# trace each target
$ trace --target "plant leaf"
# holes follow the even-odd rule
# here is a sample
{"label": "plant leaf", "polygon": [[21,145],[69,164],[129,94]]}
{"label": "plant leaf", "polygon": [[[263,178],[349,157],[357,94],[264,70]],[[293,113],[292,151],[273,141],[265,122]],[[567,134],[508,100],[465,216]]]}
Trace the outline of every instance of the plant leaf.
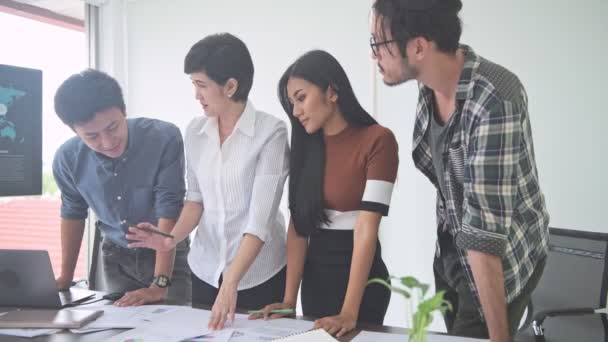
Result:
{"label": "plant leaf", "polygon": [[407,290],[393,286],[385,280],[380,278],[375,278],[368,280],[367,285],[374,283],[382,284],[383,285],[389,289],[394,292],[396,292],[402,295],[407,299],[408,299],[412,296],[411,295]]}
{"label": "plant leaf", "polygon": [[444,302],[443,295],[445,294],[440,291],[428,299],[424,301],[421,305],[423,304],[427,306],[429,311],[429,312],[440,309]]}
{"label": "plant leaf", "polygon": [[429,284],[422,283],[412,276],[407,276],[405,277],[399,278],[402,284],[407,287],[412,289],[417,288],[421,290],[423,298],[425,295],[429,288]]}

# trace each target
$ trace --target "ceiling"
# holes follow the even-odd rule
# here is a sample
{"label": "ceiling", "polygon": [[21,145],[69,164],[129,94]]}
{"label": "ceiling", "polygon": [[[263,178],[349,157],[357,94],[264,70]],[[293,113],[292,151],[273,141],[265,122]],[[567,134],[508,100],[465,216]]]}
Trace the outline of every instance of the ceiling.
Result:
{"label": "ceiling", "polygon": [[13,0],[16,2],[38,7],[54,12],[61,15],[84,21],[85,13],[85,1],[81,0]]}

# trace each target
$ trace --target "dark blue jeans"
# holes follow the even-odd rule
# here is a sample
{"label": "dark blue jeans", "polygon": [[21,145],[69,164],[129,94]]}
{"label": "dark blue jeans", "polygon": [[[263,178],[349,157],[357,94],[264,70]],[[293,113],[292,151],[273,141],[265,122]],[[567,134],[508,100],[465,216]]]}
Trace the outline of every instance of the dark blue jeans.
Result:
{"label": "dark blue jeans", "polygon": [[[100,254],[102,261],[102,268],[105,290],[109,292],[126,292],[149,287],[153,280],[154,274],[156,251],[145,248],[140,248],[132,249],[119,246],[105,238],[101,243]],[[183,304],[190,303],[191,299],[191,288],[190,271],[187,260],[187,255],[189,251],[189,238],[177,245],[173,273],[171,280],[172,284],[169,288],[167,299],[174,304]]]}
{"label": "dark blue jeans", "polygon": [[[445,233],[440,233],[439,238],[441,249],[441,257],[434,259],[434,271],[436,291],[445,290],[444,298],[452,304],[453,310],[445,313],[444,318],[448,334],[458,336],[489,339],[489,333],[486,323],[480,315],[476,302],[470,289],[452,239]],[[530,300],[531,294],[536,287],[542,275],[546,259],[542,259],[537,265],[532,275],[520,293],[512,302],[507,304],[507,313],[510,333],[513,337],[518,329],[520,321]]]}

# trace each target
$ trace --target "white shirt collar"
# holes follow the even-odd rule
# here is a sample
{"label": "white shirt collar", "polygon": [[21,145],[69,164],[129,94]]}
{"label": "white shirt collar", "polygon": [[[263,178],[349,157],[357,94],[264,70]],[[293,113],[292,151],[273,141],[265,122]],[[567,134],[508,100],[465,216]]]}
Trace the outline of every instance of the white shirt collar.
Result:
{"label": "white shirt collar", "polygon": [[[237,130],[246,135],[250,137],[254,137],[255,132],[256,110],[254,106],[251,101],[247,101],[245,108],[239,119],[236,124],[234,130]],[[201,128],[198,134],[202,134],[205,133],[209,136],[218,135],[218,122],[217,117],[209,117]]]}

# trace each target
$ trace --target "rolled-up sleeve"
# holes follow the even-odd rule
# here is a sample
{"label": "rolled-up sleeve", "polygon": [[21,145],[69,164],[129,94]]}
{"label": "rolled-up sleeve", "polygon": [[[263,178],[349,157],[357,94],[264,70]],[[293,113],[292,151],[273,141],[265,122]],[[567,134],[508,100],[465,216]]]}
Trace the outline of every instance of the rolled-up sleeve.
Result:
{"label": "rolled-up sleeve", "polygon": [[289,149],[287,141],[287,131],[285,123],[279,122],[275,127],[263,148],[258,159],[255,171],[255,175],[247,225],[244,233],[248,233],[258,237],[261,241],[266,241],[269,233],[271,222],[276,218],[283,191],[284,184],[289,171]]}
{"label": "rolled-up sleeve", "polygon": [[61,192],[61,205],[60,214],[63,219],[86,219],[88,215],[88,210],[89,206],[77,188],[73,176],[73,174],[69,166],[74,164],[66,161],[66,156],[67,152],[64,148],[60,148],[55,155],[53,162],[53,172],[54,178],[58,187]]}
{"label": "rolled-up sleeve", "polygon": [[189,201],[200,203],[202,204],[203,201],[196,173],[195,167],[189,159],[187,162],[187,183],[186,200]]}
{"label": "rolled-up sleeve", "polygon": [[203,204],[203,198],[197,176],[197,167],[198,157],[200,154],[200,147],[197,143],[193,141],[193,138],[196,134],[198,120],[192,120],[186,130],[185,138],[186,152],[186,179],[187,183],[186,200]]}
{"label": "rolled-up sleeve", "polygon": [[155,210],[157,218],[177,219],[182,208],[185,190],[184,171],[185,167],[184,154],[184,146],[181,134],[176,127],[175,132],[165,147],[162,155],[159,169],[156,178],[154,186],[155,202]]}
{"label": "rolled-up sleeve", "polygon": [[471,249],[494,255],[502,256],[506,249],[508,233],[512,223],[513,207],[517,194],[517,177],[518,157],[520,153],[521,128],[520,119],[522,110],[510,102],[500,102],[488,108],[486,113],[480,117],[480,121],[472,134],[467,151],[468,155],[465,161],[464,180],[464,205],[462,229],[456,236],[456,242],[459,247],[467,250]]}

